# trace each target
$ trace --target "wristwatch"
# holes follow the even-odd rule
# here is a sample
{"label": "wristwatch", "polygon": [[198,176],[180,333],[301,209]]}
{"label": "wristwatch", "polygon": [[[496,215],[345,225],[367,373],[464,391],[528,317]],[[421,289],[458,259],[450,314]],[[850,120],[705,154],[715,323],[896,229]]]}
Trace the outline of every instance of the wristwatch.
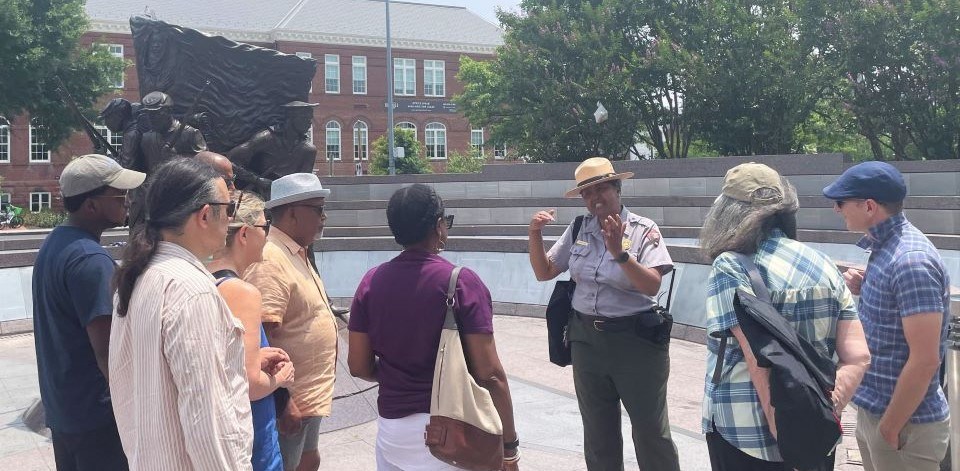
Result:
{"label": "wristwatch", "polygon": [[614,258],[615,262],[619,264],[621,264],[625,263],[629,260],[630,256],[629,252],[624,251],[618,256]]}

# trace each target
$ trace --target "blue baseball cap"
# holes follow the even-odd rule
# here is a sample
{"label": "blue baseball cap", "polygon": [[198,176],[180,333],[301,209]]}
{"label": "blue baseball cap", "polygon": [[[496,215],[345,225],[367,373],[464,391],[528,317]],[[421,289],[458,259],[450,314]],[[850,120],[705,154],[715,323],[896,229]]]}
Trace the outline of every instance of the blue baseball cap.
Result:
{"label": "blue baseball cap", "polygon": [[823,189],[823,194],[826,198],[836,201],[850,199],[872,199],[879,202],[888,202],[893,203],[903,201],[907,194],[907,188],[902,174],[894,167],[886,162],[876,161],[870,161],[858,164],[848,169],[835,181]]}

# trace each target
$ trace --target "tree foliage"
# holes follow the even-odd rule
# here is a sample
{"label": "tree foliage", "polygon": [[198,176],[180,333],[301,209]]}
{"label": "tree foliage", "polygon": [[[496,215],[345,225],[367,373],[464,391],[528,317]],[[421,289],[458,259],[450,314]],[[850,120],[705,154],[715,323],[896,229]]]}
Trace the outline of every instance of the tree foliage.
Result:
{"label": "tree foliage", "polygon": [[[423,154],[419,143],[416,139],[413,130],[408,129],[394,128],[395,147],[404,147],[404,158],[395,157],[396,174],[418,174],[433,173],[429,162]],[[389,160],[387,136],[383,134],[372,143],[372,160],[368,171],[373,175],[388,175],[389,167]]]}
{"label": "tree foliage", "polygon": [[486,160],[478,151],[472,149],[466,152],[462,152],[454,151],[449,154],[446,169],[447,173],[481,173]]}
{"label": "tree foliage", "polygon": [[960,158],[960,20],[960,0],[901,1],[881,0],[843,0],[847,10],[830,25],[831,47],[835,48],[846,86],[841,90],[840,99],[855,117],[859,132],[868,140],[874,158],[902,160]]}
{"label": "tree foliage", "polygon": [[53,148],[79,126],[59,98],[54,77],[60,76],[79,106],[89,116],[96,115],[91,106],[103,95],[113,90],[113,84],[123,71],[123,61],[113,56],[103,47],[81,47],[78,40],[89,28],[82,0],[0,0],[0,65],[0,116],[12,117],[27,113],[44,125],[46,142]]}
{"label": "tree foliage", "polygon": [[[493,140],[504,142],[533,161],[576,161],[597,153],[620,159],[635,153],[634,143],[645,143],[654,149],[657,158],[685,158],[695,142],[694,151],[711,150],[722,155],[743,155],[841,151],[878,158],[957,158],[960,151],[960,80],[960,0],[897,1],[893,0],[717,0],[708,2],[680,0],[523,0],[520,14],[500,13],[506,36],[494,59],[483,63],[463,58],[459,77],[466,89],[456,98],[473,125],[490,127]],[[600,100],[610,113],[607,123],[597,124],[591,114]]]}

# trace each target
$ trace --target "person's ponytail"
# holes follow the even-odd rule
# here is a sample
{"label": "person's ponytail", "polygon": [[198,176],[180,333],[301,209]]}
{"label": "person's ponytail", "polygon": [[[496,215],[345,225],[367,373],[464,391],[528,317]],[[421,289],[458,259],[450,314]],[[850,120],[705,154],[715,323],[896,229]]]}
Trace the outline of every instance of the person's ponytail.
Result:
{"label": "person's ponytail", "polygon": [[151,227],[148,222],[143,224],[136,228],[122,255],[120,267],[115,271],[114,282],[118,294],[117,315],[121,317],[126,315],[136,281],[144,271],[157,250],[161,239],[159,230]]}

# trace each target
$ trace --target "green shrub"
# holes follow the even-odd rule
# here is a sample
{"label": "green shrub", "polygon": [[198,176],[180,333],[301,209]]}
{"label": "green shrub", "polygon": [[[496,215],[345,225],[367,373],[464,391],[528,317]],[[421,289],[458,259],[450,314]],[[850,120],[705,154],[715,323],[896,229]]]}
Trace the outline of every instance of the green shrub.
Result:
{"label": "green shrub", "polygon": [[447,168],[447,173],[480,173],[486,160],[480,153],[475,150],[471,150],[464,153],[455,151],[450,153],[448,157]]}
{"label": "green shrub", "polygon": [[[397,174],[420,174],[433,173],[428,160],[422,154],[420,144],[416,139],[412,130],[396,128],[394,132],[395,146],[404,148],[405,157],[401,158],[397,157],[395,164]],[[373,175],[387,175],[389,168],[389,160],[387,136],[383,135],[375,140],[372,145],[372,159],[368,171]]]}
{"label": "green shrub", "polygon": [[24,211],[23,215],[25,227],[38,228],[51,228],[55,227],[61,223],[66,219],[66,214],[52,211],[52,210],[45,209],[37,213]]}

